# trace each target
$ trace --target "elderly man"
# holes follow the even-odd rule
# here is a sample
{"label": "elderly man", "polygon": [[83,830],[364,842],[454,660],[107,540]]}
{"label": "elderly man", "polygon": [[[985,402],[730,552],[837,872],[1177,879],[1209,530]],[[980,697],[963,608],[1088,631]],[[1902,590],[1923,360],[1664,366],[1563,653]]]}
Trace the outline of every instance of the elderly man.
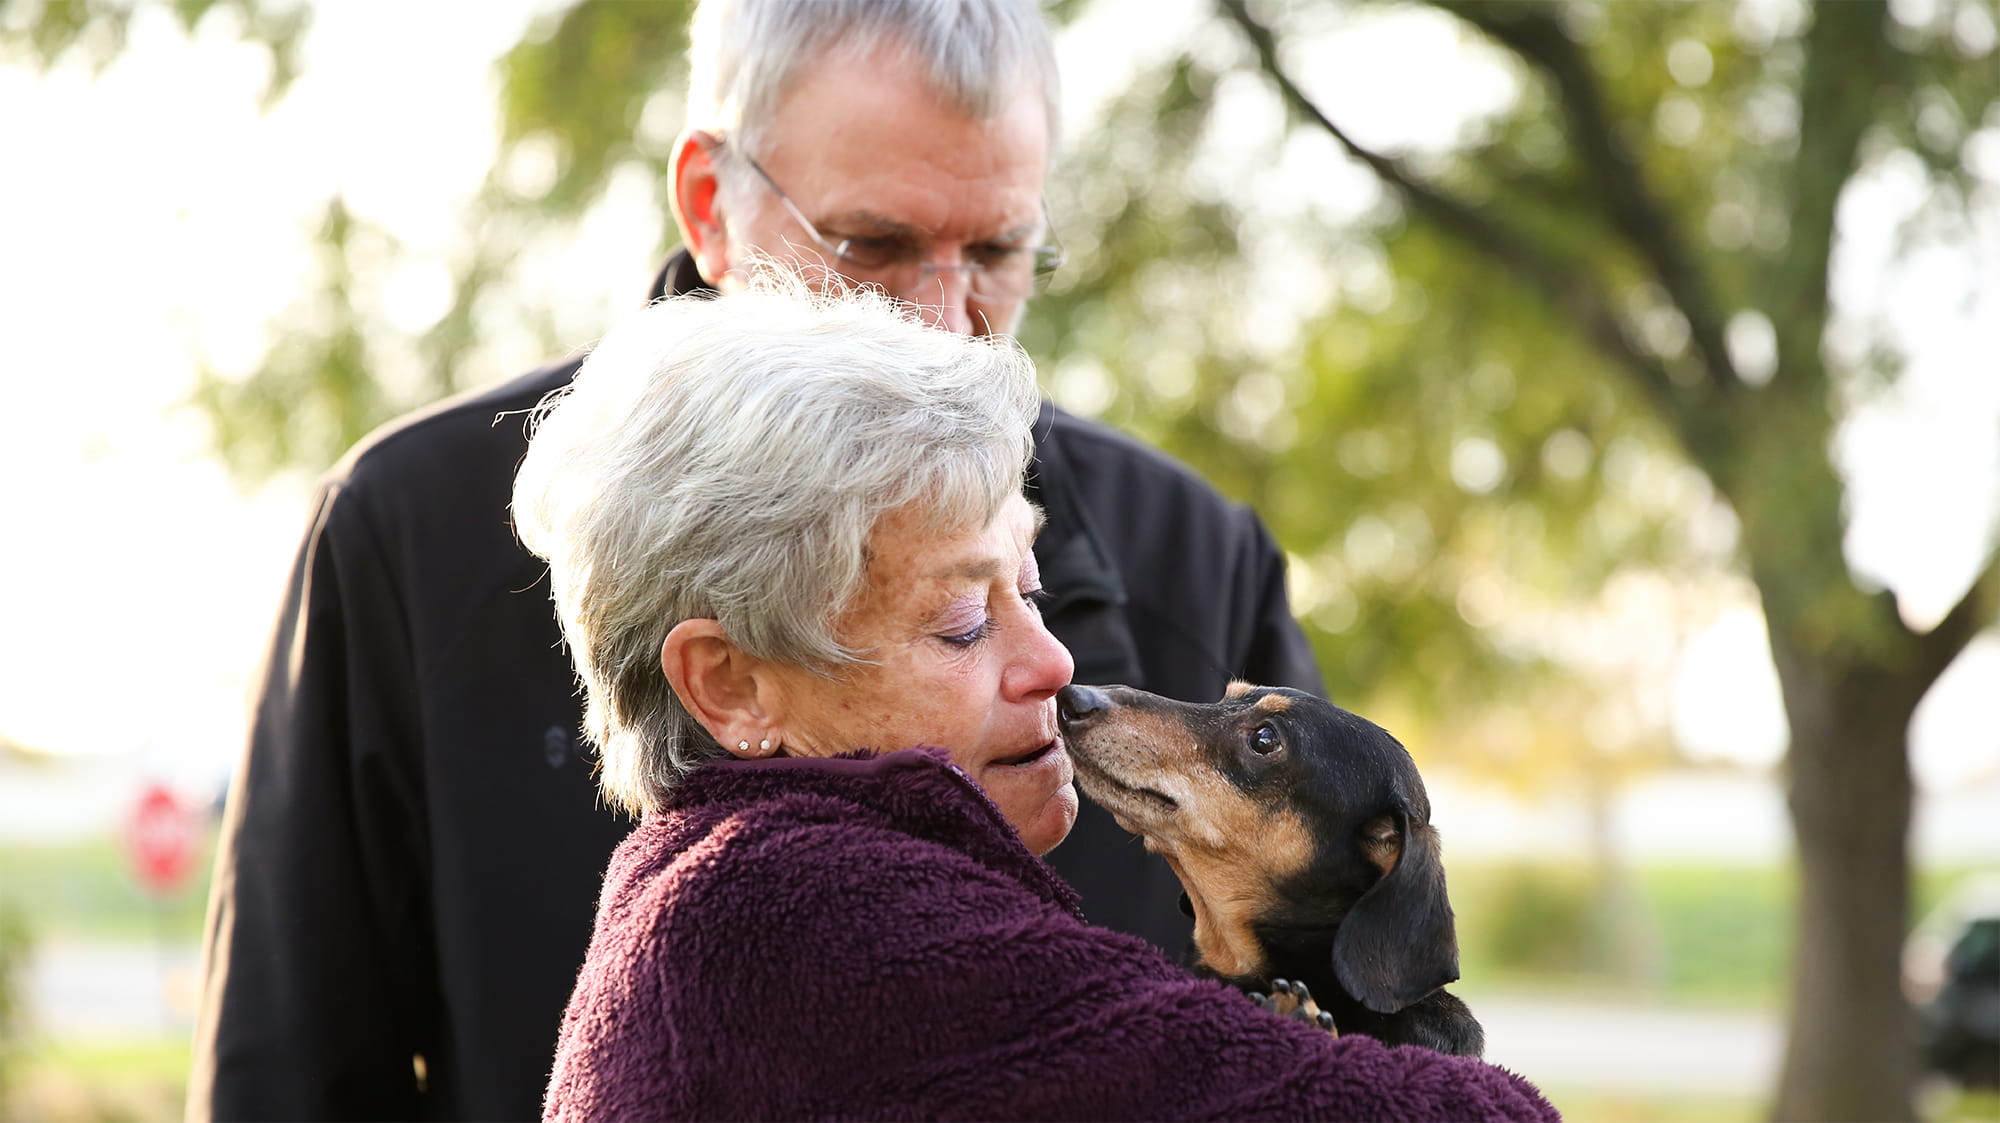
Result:
{"label": "elderly man", "polygon": [[[249,747],[231,792],[218,859],[188,1111],[191,1118],[526,1118],[538,1114],[561,1012],[584,954],[604,862],[631,823],[600,806],[577,734],[580,706],[538,562],[516,543],[506,517],[512,475],[527,445],[519,414],[574,375],[575,359],[395,423],[357,447],[325,480],[279,622]],[[1056,78],[1047,31],[1031,0],[706,0],[693,25],[688,129],[676,147],[671,195],[685,247],[666,263],[653,295],[732,289],[759,260],[777,259],[874,283],[959,332],[1007,333],[1018,321],[1038,270],[1053,264],[1040,193],[1054,135]],[[1280,556],[1258,520],[1158,453],[1044,404],[1029,492],[1048,517],[1038,546],[1049,627],[1073,652],[1079,682],[1122,682],[1189,699],[1215,699],[1231,676],[1320,690],[1316,667],[1286,607]],[[1050,860],[1081,894],[1089,918],[1182,952],[1188,931],[1173,875],[1093,807]]]}

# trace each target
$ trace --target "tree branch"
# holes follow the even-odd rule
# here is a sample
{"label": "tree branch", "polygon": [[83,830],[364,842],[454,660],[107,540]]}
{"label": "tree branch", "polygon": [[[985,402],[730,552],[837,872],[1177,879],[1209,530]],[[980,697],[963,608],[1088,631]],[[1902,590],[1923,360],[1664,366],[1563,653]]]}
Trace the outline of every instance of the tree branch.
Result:
{"label": "tree branch", "polygon": [[1815,5],[1812,25],[1803,38],[1805,61],[1798,96],[1800,111],[1797,153],[1788,179],[1792,189],[1789,236],[1764,302],[1779,333],[1779,363],[1775,379],[1794,384],[1825,380],[1818,354],[1828,316],[1828,271],[1837,201],[1854,168],[1861,139],[1876,117],[1881,83],[1868,78],[1895,72],[1896,51],[1886,30],[1887,0],[1852,0]]}
{"label": "tree branch", "polygon": [[1693,418],[1665,365],[1639,345],[1593,285],[1569,267],[1542,252],[1515,231],[1420,179],[1399,161],[1364,148],[1334,122],[1295,84],[1278,60],[1274,34],[1248,12],[1245,0],[1216,0],[1221,10],[1245,34],[1286,104],[1321,127],[1352,156],[1364,164],[1415,213],[1528,280],[1555,308],[1578,324],[1592,344],[1627,371],[1691,451],[1699,443]]}
{"label": "tree branch", "polygon": [[1982,629],[2000,623],[2000,562],[2000,548],[1996,548],[1983,570],[1959,600],[1932,630],[1914,638],[1918,654],[1916,672],[1922,674],[1926,688],[1939,677]]}
{"label": "tree branch", "polygon": [[1553,84],[1565,116],[1571,141],[1595,177],[1610,218],[1650,267],[1671,300],[1688,321],[1691,339],[1713,384],[1721,392],[1733,391],[1741,382],[1725,343],[1724,315],[1674,221],[1649,188],[1638,160],[1627,150],[1606,111],[1605,102],[1594,73],[1580,49],[1549,9],[1517,3],[1453,3],[1448,0],[1431,0],[1541,70]]}

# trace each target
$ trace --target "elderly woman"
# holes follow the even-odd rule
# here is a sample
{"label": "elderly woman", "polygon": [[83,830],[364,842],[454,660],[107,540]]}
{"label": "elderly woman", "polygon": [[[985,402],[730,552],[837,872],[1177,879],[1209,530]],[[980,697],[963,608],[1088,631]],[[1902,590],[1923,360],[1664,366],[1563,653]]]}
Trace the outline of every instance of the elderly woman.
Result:
{"label": "elderly woman", "polygon": [[806,1118],[1552,1117],[1552,1109],[1519,1078],[1479,1063],[1325,1032],[1271,1015],[1221,984],[1188,976],[1142,941],[1086,925],[1068,888],[1038,859],[1069,831],[1076,800],[1053,701],[1072,663],[1037,615],[1036,512],[1020,497],[1038,399],[1029,363],[1009,344],[954,335],[904,319],[886,298],[757,290],[715,300],[662,302],[603,340],[572,387],[542,418],[518,479],[513,505],[523,541],[548,560],[559,617],[588,695],[586,730],[602,752],[605,794],[643,818],[606,873],[594,939],[565,1018],[545,1111],[549,1119]]}

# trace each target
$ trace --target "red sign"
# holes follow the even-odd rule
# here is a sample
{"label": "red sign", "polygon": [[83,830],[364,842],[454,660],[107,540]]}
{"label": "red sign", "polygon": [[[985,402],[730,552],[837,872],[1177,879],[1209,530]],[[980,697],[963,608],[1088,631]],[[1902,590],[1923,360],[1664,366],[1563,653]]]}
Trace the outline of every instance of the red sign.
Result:
{"label": "red sign", "polygon": [[154,783],[147,787],[134,807],[126,828],[126,841],[129,855],[139,880],[155,892],[166,893],[178,886],[190,871],[194,857],[196,826],[194,815],[164,786]]}

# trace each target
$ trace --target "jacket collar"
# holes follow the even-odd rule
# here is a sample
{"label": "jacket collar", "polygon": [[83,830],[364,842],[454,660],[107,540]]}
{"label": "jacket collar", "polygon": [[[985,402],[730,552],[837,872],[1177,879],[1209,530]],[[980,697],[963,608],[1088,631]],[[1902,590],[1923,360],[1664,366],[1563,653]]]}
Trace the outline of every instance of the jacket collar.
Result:
{"label": "jacket collar", "polygon": [[669,799],[668,814],[701,814],[706,809],[738,815],[744,806],[801,795],[835,799],[883,817],[903,832],[968,854],[990,868],[1018,880],[1054,904],[1082,917],[1075,892],[1021,842],[1016,831],[982,790],[941,748],[920,747],[887,753],[866,750],[829,758],[777,757],[746,761],[729,758],[707,761],[682,780]]}
{"label": "jacket collar", "polygon": [[654,280],[648,294],[647,303],[652,303],[670,295],[680,296],[696,293],[707,296],[715,295],[716,290],[703,279],[689,251],[682,247],[669,256]]}
{"label": "jacket collar", "polygon": [[1044,399],[1035,428],[1035,458],[1029,469],[1024,490],[1026,497],[1044,510],[1046,520],[1035,549],[1043,583],[1051,598],[1045,612],[1057,615],[1077,601],[1094,601],[1122,607],[1128,598],[1122,578],[1108,557],[1071,482],[1076,478],[1076,469],[1053,438],[1056,414],[1053,404]]}

